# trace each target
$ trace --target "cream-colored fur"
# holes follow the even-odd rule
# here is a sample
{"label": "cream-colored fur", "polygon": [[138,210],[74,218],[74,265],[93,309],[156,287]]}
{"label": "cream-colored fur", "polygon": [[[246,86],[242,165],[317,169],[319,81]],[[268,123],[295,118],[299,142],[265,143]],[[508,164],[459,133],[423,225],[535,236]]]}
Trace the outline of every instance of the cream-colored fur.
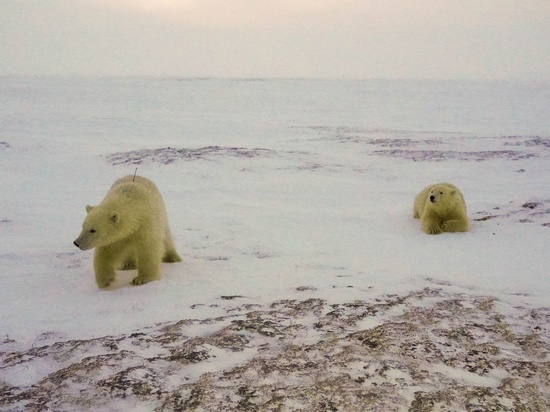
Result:
{"label": "cream-colored fur", "polygon": [[464,197],[457,187],[449,183],[438,183],[427,187],[420,192],[416,197],[414,202],[413,211],[414,217],[420,219],[423,231],[428,234],[438,234],[442,232],[466,232],[469,228],[469,224]]}
{"label": "cream-colored fur", "polygon": [[115,182],[101,203],[97,207],[86,206],[87,215],[83,223],[83,230],[73,244],[83,250],[95,248],[94,257],[95,280],[100,288],[108,287],[114,280],[116,269],[137,269],[138,275],[132,282],[136,286],[161,278],[161,262],[179,262],[181,259],[174,247],[163,200],[157,186],[148,179],[138,176],[126,176]]}

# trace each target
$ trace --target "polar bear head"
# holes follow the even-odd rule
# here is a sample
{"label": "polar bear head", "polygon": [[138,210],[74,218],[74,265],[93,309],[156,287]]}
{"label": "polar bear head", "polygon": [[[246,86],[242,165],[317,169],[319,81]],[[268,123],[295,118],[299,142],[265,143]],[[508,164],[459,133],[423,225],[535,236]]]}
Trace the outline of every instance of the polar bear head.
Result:
{"label": "polar bear head", "polygon": [[125,237],[128,231],[123,219],[121,219],[121,215],[118,211],[107,208],[100,205],[95,207],[87,205],[86,208],[87,215],[82,224],[82,230],[79,236],[73,243],[82,250],[87,250],[96,247],[106,246],[115,242]]}
{"label": "polar bear head", "polygon": [[428,202],[432,204],[445,203],[452,199],[456,192],[455,188],[451,188],[447,185],[436,185],[431,187],[428,194]]}
{"label": "polar bear head", "polygon": [[450,211],[462,210],[465,214],[466,210],[466,207],[462,193],[454,185],[447,183],[440,183],[442,184],[437,184],[430,187],[426,198],[425,207],[437,211],[438,214],[446,214]]}

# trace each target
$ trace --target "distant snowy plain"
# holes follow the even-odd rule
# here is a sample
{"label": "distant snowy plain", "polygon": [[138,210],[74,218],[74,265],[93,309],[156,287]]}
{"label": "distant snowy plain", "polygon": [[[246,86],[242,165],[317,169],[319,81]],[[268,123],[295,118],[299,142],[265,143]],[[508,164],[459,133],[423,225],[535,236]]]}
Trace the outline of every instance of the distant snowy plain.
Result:
{"label": "distant snowy plain", "polygon": [[[373,302],[388,296],[404,296],[433,287],[453,296],[488,297],[499,304],[503,317],[522,307],[546,311],[537,328],[548,366],[550,280],[550,83],[389,81],[165,79],[157,78],[50,78],[6,77],[0,79],[0,297],[0,380],[10,385],[32,386],[56,370],[55,362],[9,363],[9,354],[63,342],[122,335],[182,319],[221,319],[249,304],[267,308],[275,302],[319,299],[326,309],[350,302]],[[115,179],[136,171],[154,181],[163,193],[176,246],[184,262],[163,266],[163,279],[143,286],[130,286],[133,273],[121,273],[110,290],[96,289],[90,252],[81,252],[71,244],[79,233],[85,204],[98,204]],[[425,235],[411,213],[414,196],[426,185],[441,181],[453,182],[464,191],[472,230],[463,234]],[[185,332],[194,337],[213,332],[203,326]],[[300,402],[286,403],[287,410],[301,410]],[[122,410],[129,405],[119,403],[103,410]],[[365,331],[384,322],[363,323]],[[140,406],[147,411],[159,406],[153,403]],[[497,374],[490,377],[499,383],[504,377]],[[413,392],[404,402],[412,405]],[[245,359],[232,359],[232,367]],[[437,372],[449,376],[450,369]]]}

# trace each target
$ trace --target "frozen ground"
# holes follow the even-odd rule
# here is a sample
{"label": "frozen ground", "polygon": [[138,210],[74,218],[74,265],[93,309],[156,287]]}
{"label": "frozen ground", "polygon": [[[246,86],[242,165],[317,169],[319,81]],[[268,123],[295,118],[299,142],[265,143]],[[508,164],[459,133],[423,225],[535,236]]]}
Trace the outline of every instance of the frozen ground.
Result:
{"label": "frozen ground", "polygon": [[[0,193],[0,411],[39,410],[305,410],[347,411],[374,410],[464,410],[543,411],[549,409],[550,289],[549,275],[550,205],[550,88],[548,84],[500,83],[344,81],[249,81],[164,79],[4,78],[0,80]],[[133,273],[121,273],[114,287],[104,292],[95,287],[90,253],[78,251],[71,243],[79,232],[85,204],[99,202],[115,178],[135,171],[154,180],[164,195],[177,247],[185,262],[164,267],[164,279],[137,288],[128,284]],[[412,215],[412,202],[418,190],[435,181],[452,181],[464,191],[473,228],[466,234],[424,235]]]}

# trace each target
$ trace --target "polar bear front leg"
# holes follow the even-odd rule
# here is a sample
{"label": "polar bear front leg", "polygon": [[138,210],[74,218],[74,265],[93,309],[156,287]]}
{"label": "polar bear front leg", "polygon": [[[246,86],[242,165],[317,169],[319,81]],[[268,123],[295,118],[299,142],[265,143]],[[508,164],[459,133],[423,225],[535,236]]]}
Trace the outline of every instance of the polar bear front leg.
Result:
{"label": "polar bear front leg", "polygon": [[446,232],[464,232],[468,231],[468,223],[467,221],[456,219],[458,220],[448,220],[444,222],[442,226],[442,230]]}
{"label": "polar bear front leg", "polygon": [[442,228],[441,228],[436,220],[427,216],[422,216],[421,220],[422,226],[422,230],[427,234],[439,234],[442,232]]}
{"label": "polar bear front leg", "polygon": [[114,281],[115,277],[115,261],[114,257],[107,249],[101,248],[96,248],[94,255],[94,269],[96,278],[96,282],[99,288],[106,288]]}
{"label": "polar bear front leg", "polygon": [[141,285],[160,278],[161,269],[162,251],[158,247],[153,249],[150,249],[143,252],[137,257],[137,264],[138,276],[132,280],[132,285]]}

